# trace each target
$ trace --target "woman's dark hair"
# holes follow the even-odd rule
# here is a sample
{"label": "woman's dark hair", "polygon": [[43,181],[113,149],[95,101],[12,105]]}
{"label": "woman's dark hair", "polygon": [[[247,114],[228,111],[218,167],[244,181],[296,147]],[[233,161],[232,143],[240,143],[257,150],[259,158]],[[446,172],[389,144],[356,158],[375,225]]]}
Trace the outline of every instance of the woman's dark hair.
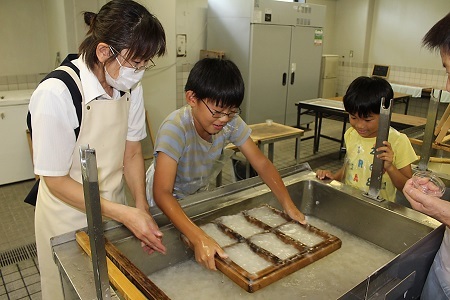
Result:
{"label": "woman's dark hair", "polygon": [[450,13],[443,18],[434,25],[426,34],[423,38],[422,42],[424,46],[431,50],[440,50],[444,53],[450,54]]}
{"label": "woman's dark hair", "polygon": [[211,58],[204,58],[196,63],[189,74],[185,87],[185,91],[192,91],[197,99],[209,99],[210,101],[214,101],[216,106],[225,107],[239,107],[243,100],[245,87],[242,76],[237,66],[232,61],[223,59]]}
{"label": "woman's dark hair", "polygon": [[359,117],[366,118],[371,114],[380,114],[381,97],[385,97],[387,107],[390,101],[393,97],[394,94],[391,85],[385,79],[378,77],[372,77],[362,76],[355,79],[348,88],[346,93],[343,98],[344,107],[347,112],[352,115],[358,115]]}
{"label": "woman's dark hair", "polygon": [[[166,39],[164,30],[159,20],[144,7],[136,2],[131,0],[113,0],[104,5],[97,14],[90,12],[84,12],[84,18],[85,22],[89,27],[86,38],[81,44],[79,48],[79,52],[84,58],[91,71],[99,61],[96,54],[96,47],[101,42],[105,43],[111,46],[116,50],[120,52],[124,49],[129,49],[125,59],[133,60],[134,59],[146,60],[164,55],[166,51]],[[114,53],[110,59],[114,59],[118,53]]]}

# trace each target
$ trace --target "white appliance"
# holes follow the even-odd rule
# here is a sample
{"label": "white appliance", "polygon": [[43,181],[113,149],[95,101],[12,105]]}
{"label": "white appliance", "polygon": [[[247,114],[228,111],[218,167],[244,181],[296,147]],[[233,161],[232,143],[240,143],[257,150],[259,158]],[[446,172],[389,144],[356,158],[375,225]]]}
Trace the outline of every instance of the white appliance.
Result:
{"label": "white appliance", "polygon": [[337,87],[337,81],[338,67],[339,55],[334,55],[326,54],[322,56],[321,71],[320,88],[320,92],[319,96],[322,98],[336,97]]}
{"label": "white appliance", "polygon": [[318,97],[319,90],[321,55],[322,57],[323,26],[325,18],[325,6],[319,5],[268,0],[208,0],[208,7],[207,46],[208,50],[217,50],[224,51],[225,57],[236,63],[242,73],[245,83],[246,93],[242,107],[244,120],[250,124],[264,122],[267,118],[285,125],[296,125],[297,111],[295,103],[299,101]]}
{"label": "white appliance", "polygon": [[0,147],[0,185],[20,181],[34,178],[33,166],[26,133],[27,127],[26,120],[29,101],[34,90],[19,90],[15,91],[0,91],[0,138],[2,147]]}

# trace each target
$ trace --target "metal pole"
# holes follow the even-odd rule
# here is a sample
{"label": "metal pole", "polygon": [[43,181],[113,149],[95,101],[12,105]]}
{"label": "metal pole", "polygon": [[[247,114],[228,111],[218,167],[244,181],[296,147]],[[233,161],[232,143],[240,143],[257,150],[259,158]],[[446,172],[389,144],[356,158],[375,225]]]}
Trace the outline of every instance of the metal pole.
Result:
{"label": "metal pole", "polygon": [[[393,102],[392,98],[389,102],[389,105],[386,109],[386,101],[384,97],[381,99],[380,114],[378,130],[378,136],[377,134],[375,149],[383,146],[383,142],[388,140],[390,124],[392,103]],[[373,160],[372,171],[370,181],[369,191],[367,196],[373,199],[378,200],[383,200],[379,196],[380,191],[382,182],[382,178],[384,166],[384,161],[376,157],[377,153],[375,151]]]}
{"label": "metal pole", "polygon": [[95,151],[87,146],[80,146],[80,156],[82,176],[86,210],[89,236],[95,283],[97,299],[111,299],[111,294],[108,276],[106,255],[104,233],[101,210],[97,167]]}
{"label": "metal pole", "polygon": [[423,171],[427,171],[428,164],[431,154],[432,148],[432,144],[436,137],[434,134],[434,130],[436,125],[437,115],[440,100],[442,92],[442,90],[437,90],[437,97],[434,96],[436,90],[432,89],[430,97],[430,101],[427,114],[427,122],[425,126],[425,130],[421,150],[421,157],[418,164],[417,169]]}

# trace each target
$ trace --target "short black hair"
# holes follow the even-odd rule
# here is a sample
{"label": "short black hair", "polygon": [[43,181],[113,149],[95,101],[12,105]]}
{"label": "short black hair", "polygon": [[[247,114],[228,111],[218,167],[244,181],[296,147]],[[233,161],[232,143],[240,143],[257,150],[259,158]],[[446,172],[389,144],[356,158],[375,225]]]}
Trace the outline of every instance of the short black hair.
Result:
{"label": "short black hair", "polygon": [[189,74],[185,87],[185,91],[192,91],[197,99],[203,100],[207,99],[214,102],[216,106],[225,107],[239,107],[243,101],[245,88],[242,76],[237,66],[231,61],[226,59],[212,58],[204,58],[196,63]]}
{"label": "short black hair", "polygon": [[394,94],[391,85],[385,79],[378,77],[374,77],[360,76],[353,81],[348,88],[343,98],[345,110],[352,115],[358,115],[359,117],[366,118],[371,114],[380,114],[381,97],[384,97],[388,106],[391,99],[393,99]]}
{"label": "short black hair", "polygon": [[450,54],[450,13],[449,13],[434,25],[425,35],[422,40],[422,44],[426,47],[431,50],[440,50],[444,53]]}
{"label": "short black hair", "polygon": [[[120,53],[124,49],[128,49],[127,58],[131,60],[135,59],[147,60],[157,56],[161,56],[165,54],[166,50],[166,41],[165,32],[159,20],[153,15],[142,5],[132,0],[114,0],[105,4],[97,14],[92,12],[84,12],[84,21],[89,27],[86,37],[79,47],[79,52],[84,58],[89,69],[94,69],[95,65],[99,63],[96,53],[96,48],[98,44],[102,42],[111,46]],[[113,61],[118,54],[114,53],[109,59]]]}

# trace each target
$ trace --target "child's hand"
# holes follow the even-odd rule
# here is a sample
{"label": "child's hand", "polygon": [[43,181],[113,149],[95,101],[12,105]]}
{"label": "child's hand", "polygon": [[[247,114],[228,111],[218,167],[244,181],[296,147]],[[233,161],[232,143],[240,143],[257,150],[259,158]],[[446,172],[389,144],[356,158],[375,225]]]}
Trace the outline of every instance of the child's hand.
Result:
{"label": "child's hand", "polygon": [[377,152],[382,152],[379,154],[377,154],[377,158],[378,158],[384,161],[384,168],[385,170],[389,169],[392,165],[393,160],[394,156],[394,153],[392,149],[391,144],[387,141],[383,141],[383,145],[385,146],[382,146],[376,149]]}
{"label": "child's hand", "polygon": [[316,176],[317,178],[322,180],[326,179],[330,179],[334,180],[335,178],[334,174],[329,170],[322,170],[320,169],[316,171]]}
{"label": "child's hand", "polygon": [[293,206],[283,210],[290,216],[291,219],[295,220],[304,225],[306,225],[307,222],[306,221],[305,215],[296,208],[298,207]]}
{"label": "child's hand", "polygon": [[213,270],[217,270],[215,263],[215,254],[217,253],[220,257],[224,259],[228,258],[228,256],[223,250],[217,243],[214,239],[205,234],[203,234],[197,238],[195,242],[193,241],[195,252],[195,257],[197,262],[201,264],[208,269]]}

